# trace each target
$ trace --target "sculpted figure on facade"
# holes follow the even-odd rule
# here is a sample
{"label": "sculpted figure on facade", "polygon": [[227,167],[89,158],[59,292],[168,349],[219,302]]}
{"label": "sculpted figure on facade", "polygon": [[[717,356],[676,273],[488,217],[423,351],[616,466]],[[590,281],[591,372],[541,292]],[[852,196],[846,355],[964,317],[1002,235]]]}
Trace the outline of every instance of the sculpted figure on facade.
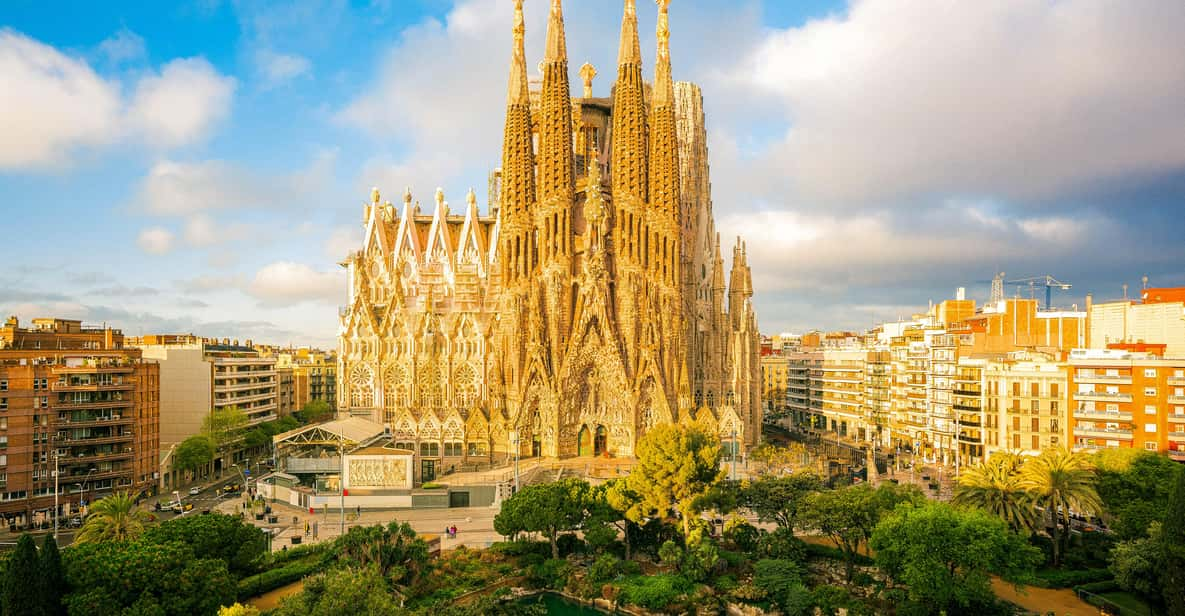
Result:
{"label": "sculpted figure on facade", "polygon": [[616,80],[611,98],[593,97],[593,66],[582,66],[583,93],[571,96],[561,0],[551,0],[540,79],[528,79],[522,1],[516,0],[501,166],[491,176],[489,208],[482,214],[470,189],[463,214],[452,213],[441,189],[436,190],[432,212],[423,212],[406,190],[400,209],[382,201],[377,188],[363,208],[364,245],[341,263],[349,272],[349,302],[341,311],[338,391],[340,412],[387,423],[396,439],[425,459],[499,462],[516,451],[523,456],[633,455],[637,440],[656,424],[694,421],[744,449],[760,439],[759,337],[751,302],[753,292],[744,244],[737,239],[728,280],[713,219],[702,96],[696,85],[672,80],[668,2],[660,0],[653,84],[644,83],[635,1],[624,0]]}

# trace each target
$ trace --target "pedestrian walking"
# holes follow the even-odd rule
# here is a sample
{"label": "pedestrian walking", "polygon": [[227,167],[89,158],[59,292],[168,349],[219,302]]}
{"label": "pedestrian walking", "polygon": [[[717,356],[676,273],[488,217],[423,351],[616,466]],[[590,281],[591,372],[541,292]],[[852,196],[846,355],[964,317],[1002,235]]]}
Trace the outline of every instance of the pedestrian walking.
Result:
{"label": "pedestrian walking", "polygon": [[309,536],[310,532],[310,527],[309,522],[305,521],[305,536]]}

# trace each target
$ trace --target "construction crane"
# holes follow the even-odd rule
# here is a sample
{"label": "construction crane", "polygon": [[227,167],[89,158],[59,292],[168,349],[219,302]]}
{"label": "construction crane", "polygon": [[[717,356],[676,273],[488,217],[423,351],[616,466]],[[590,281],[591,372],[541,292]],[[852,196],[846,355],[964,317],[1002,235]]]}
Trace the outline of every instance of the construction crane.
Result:
{"label": "construction crane", "polygon": [[1062,282],[1050,275],[1039,276],[1007,281],[1007,284],[1026,284],[1030,287],[1031,295],[1035,300],[1036,286],[1045,286],[1045,310],[1051,309],[1051,295],[1054,287],[1064,291],[1071,289],[1071,284]]}

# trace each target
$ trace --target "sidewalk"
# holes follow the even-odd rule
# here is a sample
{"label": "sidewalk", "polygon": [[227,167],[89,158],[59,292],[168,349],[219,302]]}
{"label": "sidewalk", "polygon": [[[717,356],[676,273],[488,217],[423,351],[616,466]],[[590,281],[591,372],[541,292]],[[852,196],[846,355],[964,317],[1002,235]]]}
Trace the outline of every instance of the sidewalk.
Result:
{"label": "sidewalk", "polygon": [[[418,534],[436,534],[441,536],[441,549],[446,550],[462,546],[482,548],[504,539],[493,528],[493,519],[499,510],[495,507],[472,507],[464,508],[377,510],[369,511],[363,510],[359,516],[354,510],[346,509],[345,530],[357,526],[385,525],[392,521],[408,522]],[[331,508],[326,515],[322,510],[310,515],[307,509],[302,509],[283,503],[269,503],[278,524],[269,524],[265,521],[257,521],[249,512],[242,510],[243,498],[235,498],[218,504],[215,510],[232,515],[243,512],[248,522],[258,527],[274,529],[272,548],[274,552],[292,545],[291,538],[300,535],[302,545],[336,539],[341,533],[342,519],[339,510]],[[459,529],[456,538],[449,538],[444,532],[445,528],[454,525]],[[305,523],[309,524],[309,534],[305,535]],[[316,538],[312,532],[315,523],[317,532]]]}

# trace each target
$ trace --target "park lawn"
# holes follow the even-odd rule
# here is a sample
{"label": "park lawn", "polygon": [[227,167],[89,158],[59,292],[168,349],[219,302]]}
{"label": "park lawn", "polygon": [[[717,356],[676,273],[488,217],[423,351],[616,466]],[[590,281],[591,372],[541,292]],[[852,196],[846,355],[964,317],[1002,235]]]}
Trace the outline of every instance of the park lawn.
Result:
{"label": "park lawn", "polygon": [[1151,616],[1152,613],[1149,607],[1137,597],[1128,592],[1118,591],[1100,594],[1102,597],[1120,606],[1124,615],[1131,614],[1141,616]]}

